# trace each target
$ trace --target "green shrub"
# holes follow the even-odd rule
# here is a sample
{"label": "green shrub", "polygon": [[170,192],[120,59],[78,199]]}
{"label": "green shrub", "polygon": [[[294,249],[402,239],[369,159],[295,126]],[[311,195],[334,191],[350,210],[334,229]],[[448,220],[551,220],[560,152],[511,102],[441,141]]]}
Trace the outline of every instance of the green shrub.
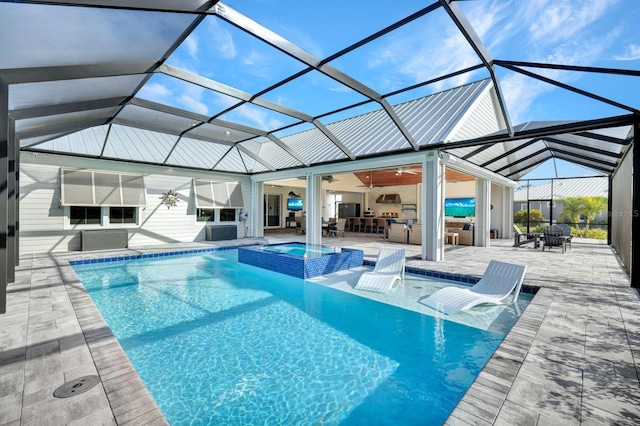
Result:
{"label": "green shrub", "polygon": [[527,219],[531,225],[537,225],[541,222],[545,220],[545,218],[541,211],[537,209],[532,209],[529,211],[529,215],[527,215],[527,210],[520,210],[514,213],[514,223],[525,224],[525,229],[526,227]]}
{"label": "green shrub", "polygon": [[571,228],[571,234],[577,238],[590,238],[595,239],[606,240],[608,235],[607,231],[604,229],[583,229]]}

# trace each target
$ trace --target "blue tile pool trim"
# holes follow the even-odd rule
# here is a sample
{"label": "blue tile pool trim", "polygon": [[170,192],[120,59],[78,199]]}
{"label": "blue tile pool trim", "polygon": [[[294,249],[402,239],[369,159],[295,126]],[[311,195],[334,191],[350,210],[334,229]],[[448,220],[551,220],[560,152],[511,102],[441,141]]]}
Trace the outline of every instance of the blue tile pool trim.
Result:
{"label": "blue tile pool trim", "polygon": [[232,250],[237,249],[242,246],[231,246],[227,247],[221,247],[198,249],[194,249],[177,251],[153,253],[149,253],[103,258],[92,259],[72,260],[68,262],[70,266],[78,265],[102,263],[117,262],[141,259],[177,256],[188,254],[195,254],[219,251]]}
{"label": "blue tile pool trim", "polygon": [[362,250],[343,248],[337,253],[325,253],[317,257],[304,258],[299,256],[294,256],[283,253],[277,253],[263,250],[264,245],[246,246],[238,248],[238,262],[254,266],[303,279],[310,278],[356,267],[362,266],[364,259],[364,254]]}
{"label": "blue tile pool trim", "polygon": [[[470,284],[471,285],[475,284],[479,281],[481,277],[463,274],[439,271],[405,266],[405,273],[421,276],[429,277]],[[539,289],[539,287],[523,284],[521,288],[521,293],[530,294],[536,294]],[[363,265],[374,267],[375,265],[375,261],[365,260]]]}

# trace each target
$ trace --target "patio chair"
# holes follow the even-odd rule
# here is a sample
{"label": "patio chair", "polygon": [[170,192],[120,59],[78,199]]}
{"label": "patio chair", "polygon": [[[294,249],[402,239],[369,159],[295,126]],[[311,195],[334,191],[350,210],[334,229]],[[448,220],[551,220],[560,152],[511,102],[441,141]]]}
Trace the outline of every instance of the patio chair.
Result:
{"label": "patio chair", "polygon": [[296,223],[296,234],[300,233],[301,234],[305,234],[306,232],[306,217],[301,217],[299,223],[297,220]]}
{"label": "patio chair", "polygon": [[329,229],[328,236],[334,235],[338,238],[338,232],[342,232],[344,238],[344,236],[346,223],[347,219],[345,218],[339,218],[337,222],[337,224],[329,225]]}
{"label": "patio chair", "polygon": [[421,245],[422,243],[422,225],[418,223],[415,223],[411,225],[409,232],[409,244],[414,244]]}
{"label": "patio chair", "polygon": [[397,280],[404,280],[405,256],[405,248],[400,249],[383,247],[378,254],[373,272],[367,272],[363,273],[356,284],[355,289],[383,293],[387,293],[393,286]]}
{"label": "patio chair", "polygon": [[571,227],[567,224],[559,224],[556,226],[560,227],[563,231],[563,236],[568,237],[566,241],[568,247],[571,248],[571,243],[573,236],[571,233]]}
{"label": "patio chair", "polygon": [[535,242],[538,237],[536,233],[523,233],[517,225],[513,223],[514,235],[514,247],[519,247],[524,244],[531,242]]}
{"label": "patio chair", "polygon": [[408,243],[408,232],[407,225],[403,223],[391,223],[388,233],[388,240],[391,242]]}
{"label": "patio chair", "polygon": [[545,226],[544,232],[542,238],[542,248],[543,252],[547,247],[550,251],[552,247],[561,247],[563,255],[565,253],[567,245],[571,237],[564,235],[564,231],[560,226],[556,225]]}
{"label": "patio chair", "polygon": [[446,287],[437,291],[430,296],[419,301],[423,304],[448,315],[482,304],[500,304],[515,290],[512,304],[517,301],[527,267],[522,265],[513,264],[492,260],[487,267],[481,279],[472,288]]}

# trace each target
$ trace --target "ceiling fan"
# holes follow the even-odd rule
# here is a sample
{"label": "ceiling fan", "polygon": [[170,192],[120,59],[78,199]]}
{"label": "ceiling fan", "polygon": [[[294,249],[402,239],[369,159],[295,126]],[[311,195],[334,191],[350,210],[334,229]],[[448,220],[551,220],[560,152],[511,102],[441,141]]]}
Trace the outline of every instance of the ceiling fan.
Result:
{"label": "ceiling fan", "polygon": [[[339,180],[334,178],[332,175],[323,175],[322,178],[322,180],[329,183],[338,182]],[[306,177],[304,176],[300,177],[297,179],[306,180]]]}
{"label": "ceiling fan", "polygon": [[368,184],[358,185],[360,187],[365,187],[370,189],[376,187],[380,187],[383,185],[375,185],[373,182],[373,172],[369,172],[369,174],[364,178],[369,179],[369,183]]}
{"label": "ceiling fan", "polygon": [[421,173],[421,169],[416,169],[399,167],[395,172],[396,176],[401,176],[404,174],[410,174],[415,175]]}

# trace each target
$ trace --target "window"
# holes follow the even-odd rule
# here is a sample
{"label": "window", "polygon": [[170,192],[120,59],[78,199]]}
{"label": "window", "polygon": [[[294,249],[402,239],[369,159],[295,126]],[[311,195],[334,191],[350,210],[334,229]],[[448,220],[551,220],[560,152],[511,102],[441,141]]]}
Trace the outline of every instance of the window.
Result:
{"label": "window", "polygon": [[221,209],[220,212],[220,221],[223,222],[236,221],[236,209]]}
{"label": "window", "polygon": [[521,204],[520,210],[527,210],[527,204],[525,203],[526,204]]}
{"label": "window", "polygon": [[101,224],[101,207],[70,206],[69,217],[69,221],[71,225],[82,225]]}
{"label": "window", "polygon": [[197,221],[202,222],[213,222],[215,218],[215,210],[213,209],[208,209],[198,208],[196,218],[197,216]]}
{"label": "window", "polygon": [[109,223],[114,224],[136,224],[137,208],[133,207],[109,207]]}

